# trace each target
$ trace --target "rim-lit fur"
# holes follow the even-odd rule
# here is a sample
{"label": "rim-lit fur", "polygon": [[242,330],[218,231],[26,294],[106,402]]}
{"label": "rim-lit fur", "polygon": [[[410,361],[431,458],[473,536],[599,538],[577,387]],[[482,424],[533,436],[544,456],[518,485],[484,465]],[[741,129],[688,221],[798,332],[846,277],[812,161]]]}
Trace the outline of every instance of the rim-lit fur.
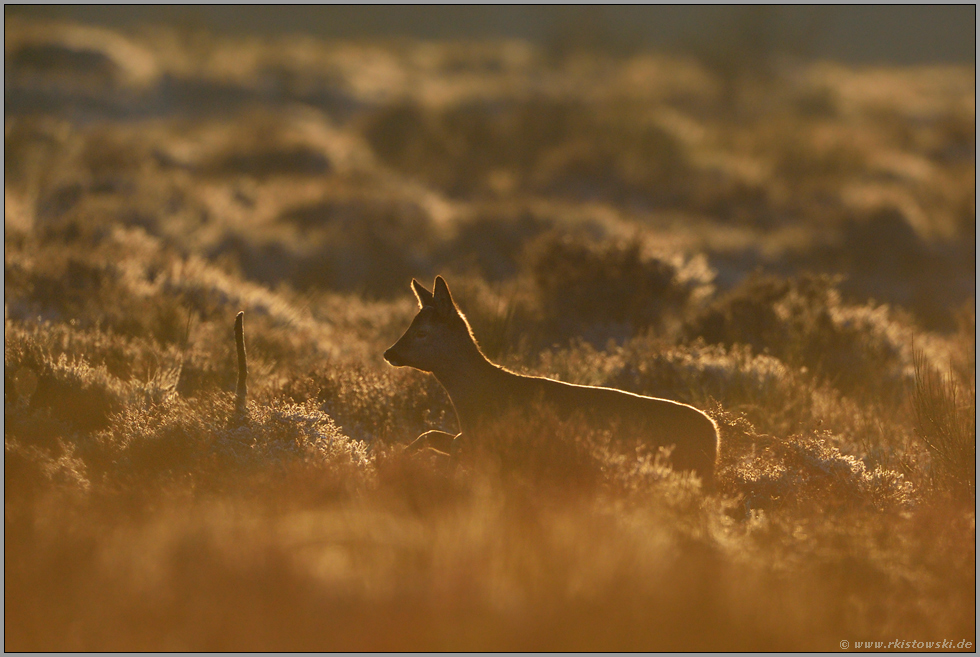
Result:
{"label": "rim-lit fur", "polygon": [[433,374],[445,388],[453,403],[461,430],[468,440],[479,440],[481,428],[512,409],[532,409],[536,403],[550,406],[563,418],[579,415],[600,428],[610,428],[621,438],[640,439],[652,447],[672,447],[671,462],[675,469],[696,472],[708,488],[712,486],[718,450],[718,430],[712,419],[694,407],[674,401],[639,395],[611,388],[577,385],[545,378],[517,374],[491,363],[482,353],[463,314],[459,311],[443,278],[437,275],[432,293],[413,279],[412,288],[419,302],[419,312],[403,336],[383,356],[393,366],[408,366]]}

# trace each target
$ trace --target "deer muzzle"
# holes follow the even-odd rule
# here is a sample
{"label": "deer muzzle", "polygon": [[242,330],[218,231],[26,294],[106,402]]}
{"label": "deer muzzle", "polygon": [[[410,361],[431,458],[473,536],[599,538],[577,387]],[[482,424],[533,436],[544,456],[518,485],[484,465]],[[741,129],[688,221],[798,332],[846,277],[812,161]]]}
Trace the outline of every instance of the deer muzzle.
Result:
{"label": "deer muzzle", "polygon": [[397,367],[404,365],[404,363],[397,353],[393,347],[385,351],[383,356],[386,361],[390,364]]}

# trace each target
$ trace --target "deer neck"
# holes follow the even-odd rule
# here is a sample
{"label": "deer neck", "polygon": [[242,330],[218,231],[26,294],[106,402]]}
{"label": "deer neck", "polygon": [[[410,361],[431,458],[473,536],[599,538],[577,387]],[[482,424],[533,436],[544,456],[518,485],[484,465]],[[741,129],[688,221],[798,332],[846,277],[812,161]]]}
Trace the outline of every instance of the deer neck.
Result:
{"label": "deer neck", "polygon": [[462,430],[480,414],[481,410],[494,403],[501,394],[496,390],[501,369],[493,364],[474,346],[473,350],[446,366],[432,372],[451,398]]}

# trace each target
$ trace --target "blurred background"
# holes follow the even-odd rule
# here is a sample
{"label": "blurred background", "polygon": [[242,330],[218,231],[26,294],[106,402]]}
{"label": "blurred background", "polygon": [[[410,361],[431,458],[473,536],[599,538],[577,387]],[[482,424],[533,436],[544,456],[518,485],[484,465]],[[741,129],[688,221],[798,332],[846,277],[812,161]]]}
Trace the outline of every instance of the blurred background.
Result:
{"label": "blurred background", "polygon": [[294,6],[287,9],[269,6],[59,6],[43,5],[6,7],[6,16],[60,18],[122,28],[145,22],[179,24],[225,34],[273,35],[287,33],[301,33],[320,38],[374,38],[465,39],[516,38],[551,47],[586,47],[617,51],[648,49],[693,54],[716,48],[742,46],[779,51],[804,57],[858,63],[897,63],[972,62],[975,58],[975,8],[974,4],[927,6],[780,6],[758,7],[732,6],[571,6],[567,7],[473,6],[418,7],[400,6]]}
{"label": "blurred background", "polygon": [[38,5],[5,8],[5,144],[7,225],[91,224],[94,199],[101,203],[97,222],[133,224],[188,251],[237,268],[258,283],[390,297],[403,292],[407,278],[448,272],[503,287],[529,285],[549,257],[572,263],[571,247],[541,245],[575,236],[587,250],[633,238],[643,259],[699,261],[701,284],[723,292],[758,268],[781,275],[809,272],[842,276],[841,290],[853,300],[888,302],[908,308],[926,328],[951,330],[957,308],[974,294],[975,189],[975,9],[972,5],[931,7],[258,7],[200,6],[112,7]]}

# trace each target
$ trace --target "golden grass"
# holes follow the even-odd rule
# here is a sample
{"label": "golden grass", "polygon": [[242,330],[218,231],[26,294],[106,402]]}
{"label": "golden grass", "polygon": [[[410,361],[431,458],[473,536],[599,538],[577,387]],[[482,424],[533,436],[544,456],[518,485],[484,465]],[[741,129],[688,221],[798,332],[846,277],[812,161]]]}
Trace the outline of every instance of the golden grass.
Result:
{"label": "golden grass", "polygon": [[[125,33],[11,20],[6,25],[4,316],[5,642],[6,650],[569,650],[837,650],[841,640],[975,639],[975,95],[973,70],[803,65],[725,79],[702,62],[642,54],[629,57],[549,56],[526,44],[328,43],[305,39],[265,42],[157,27]],[[486,444],[465,446],[458,470],[439,454],[402,451],[423,430],[457,430],[450,402],[431,376],[387,367],[380,357],[414,315],[408,280],[451,274],[457,299],[491,357],[517,370],[677,399],[704,409],[719,423],[722,440],[716,493],[664,467],[664,459],[542,413],[518,418]],[[236,420],[234,317],[241,310],[248,325],[249,400],[244,421]]]}

